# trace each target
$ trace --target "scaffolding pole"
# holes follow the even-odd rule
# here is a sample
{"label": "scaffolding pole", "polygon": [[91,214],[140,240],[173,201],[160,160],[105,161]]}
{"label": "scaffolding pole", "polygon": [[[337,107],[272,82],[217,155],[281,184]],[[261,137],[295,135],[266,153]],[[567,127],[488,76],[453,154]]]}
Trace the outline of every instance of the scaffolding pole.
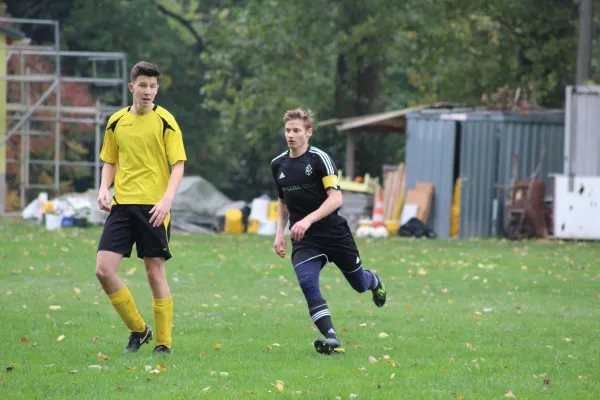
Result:
{"label": "scaffolding pole", "polygon": [[[19,189],[22,209],[26,206],[30,189],[41,190],[54,189],[56,195],[60,194],[61,167],[89,167],[94,169],[92,176],[95,189],[99,189],[101,163],[99,156],[101,145],[103,124],[106,118],[126,105],[128,101],[127,82],[127,57],[125,53],[109,52],[94,52],[60,51],[60,25],[58,21],[14,18],[0,18],[0,23],[5,22],[15,25],[31,24],[36,25],[53,25],[53,42],[51,46],[9,45],[0,47],[8,50],[9,56],[20,56],[20,68],[16,74],[0,76],[0,80],[18,83],[20,88],[20,99],[7,104],[6,110],[0,110],[7,113],[7,123],[11,123],[7,128],[6,136],[0,141],[0,146],[6,143],[7,151],[12,136],[20,135],[19,159],[6,159],[7,164],[19,166],[20,176]],[[63,83],[73,83],[93,85],[100,87],[114,87],[121,96],[120,107],[104,105],[97,99],[94,107],[81,107],[63,104],[62,87]],[[94,155],[93,161],[79,161],[63,160],[62,147],[63,134],[62,123],[93,125]],[[61,72],[63,59],[67,57],[86,58],[92,65],[92,76],[63,76]],[[53,147],[53,156],[49,159],[31,159],[31,144],[32,136],[54,136]],[[53,60],[54,71],[46,74],[31,74],[26,69],[26,56],[48,56]],[[31,183],[31,165],[53,166],[53,184]],[[49,83],[50,85],[42,94],[36,102],[31,104],[33,83]],[[114,62],[114,70],[98,77],[98,66],[100,62]],[[33,122],[43,122],[50,123],[51,129],[32,129]],[[46,104],[51,95],[55,96],[55,104],[50,105]],[[7,210],[2,208],[0,214],[5,214]],[[47,113],[43,117],[39,112]],[[6,203],[1,199],[0,204]]]}

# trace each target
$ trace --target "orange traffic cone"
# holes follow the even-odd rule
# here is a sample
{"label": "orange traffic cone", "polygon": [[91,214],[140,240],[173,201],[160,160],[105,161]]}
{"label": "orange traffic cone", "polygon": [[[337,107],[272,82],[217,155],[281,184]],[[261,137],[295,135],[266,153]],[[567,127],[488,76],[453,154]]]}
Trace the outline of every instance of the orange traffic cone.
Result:
{"label": "orange traffic cone", "polygon": [[383,196],[382,191],[380,186],[377,186],[375,197],[375,203],[372,222],[372,227],[376,227],[385,226],[384,212],[383,205]]}

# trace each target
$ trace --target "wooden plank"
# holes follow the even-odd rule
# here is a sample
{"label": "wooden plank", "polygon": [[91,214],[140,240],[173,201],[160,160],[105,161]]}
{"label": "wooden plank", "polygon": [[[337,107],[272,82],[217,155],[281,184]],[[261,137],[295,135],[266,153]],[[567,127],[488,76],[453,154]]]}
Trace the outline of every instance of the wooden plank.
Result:
{"label": "wooden plank", "polygon": [[396,199],[394,201],[393,209],[390,218],[392,220],[396,220],[400,219],[402,209],[404,202],[405,193],[406,187],[406,179],[405,168],[404,163],[400,163],[398,172],[397,181],[398,186]]}
{"label": "wooden plank", "polygon": [[427,200],[423,210],[422,209],[422,214],[425,219],[424,222],[428,220],[430,213],[434,190],[434,186],[432,183],[420,182],[416,182],[416,190],[423,193],[427,196]]}
{"label": "wooden plank", "polygon": [[418,206],[417,217],[420,220],[424,223],[427,223],[427,219],[428,215],[424,215],[428,208],[429,197],[428,197],[427,193],[414,189],[410,189],[407,193],[405,205],[412,204]]}
{"label": "wooden plank", "polygon": [[383,200],[384,218],[387,219],[387,217],[388,211],[390,207],[389,206],[390,199],[392,195],[392,184],[394,176],[394,173],[390,171],[386,175],[385,180],[384,178],[383,195]]}

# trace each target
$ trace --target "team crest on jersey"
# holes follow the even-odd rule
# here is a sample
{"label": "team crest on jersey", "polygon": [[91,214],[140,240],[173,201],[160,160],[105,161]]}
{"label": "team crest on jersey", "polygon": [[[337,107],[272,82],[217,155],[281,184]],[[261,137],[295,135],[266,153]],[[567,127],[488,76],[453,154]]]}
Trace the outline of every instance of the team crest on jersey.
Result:
{"label": "team crest on jersey", "polygon": [[312,171],[312,167],[310,164],[306,166],[305,171],[306,175],[310,176],[311,175],[313,170]]}

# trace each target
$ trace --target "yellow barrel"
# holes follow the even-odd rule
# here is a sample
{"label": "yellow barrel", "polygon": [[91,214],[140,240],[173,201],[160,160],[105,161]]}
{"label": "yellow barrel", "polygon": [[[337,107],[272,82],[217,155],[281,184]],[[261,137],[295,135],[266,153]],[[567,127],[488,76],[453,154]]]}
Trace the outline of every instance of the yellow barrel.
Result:
{"label": "yellow barrel", "polygon": [[244,230],[243,220],[243,216],[241,210],[237,209],[231,209],[226,212],[225,217],[225,224],[224,231],[228,233],[242,233]]}
{"label": "yellow barrel", "polygon": [[389,235],[397,235],[398,231],[400,227],[400,220],[386,220],[385,223],[386,227],[388,231]]}
{"label": "yellow barrel", "polygon": [[267,219],[270,221],[277,221],[278,201],[271,201],[270,203],[269,201],[268,211],[268,215]]}
{"label": "yellow barrel", "polygon": [[255,219],[251,219],[251,217],[248,221],[248,227],[247,232],[250,233],[257,233],[259,228],[259,221]]}

